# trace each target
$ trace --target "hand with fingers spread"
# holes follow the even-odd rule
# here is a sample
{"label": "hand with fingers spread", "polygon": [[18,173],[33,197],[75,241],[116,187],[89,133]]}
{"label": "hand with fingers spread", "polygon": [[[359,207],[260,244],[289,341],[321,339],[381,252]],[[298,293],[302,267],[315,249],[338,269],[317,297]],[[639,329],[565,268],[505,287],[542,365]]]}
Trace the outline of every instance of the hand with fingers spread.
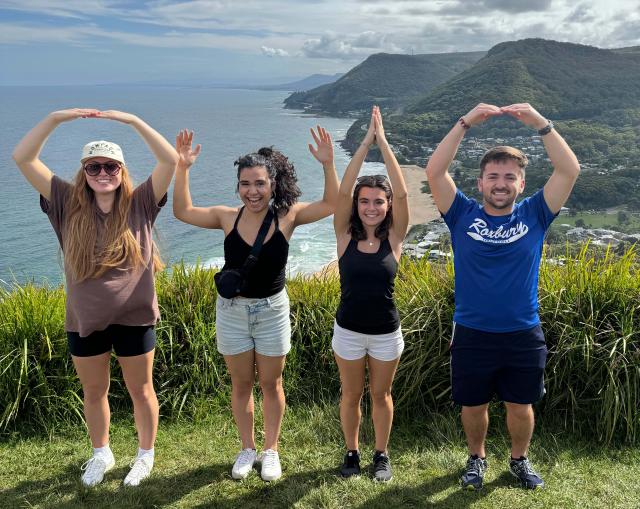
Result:
{"label": "hand with fingers spread", "polygon": [[201,145],[197,144],[193,149],[192,144],[193,136],[194,132],[184,129],[180,131],[176,137],[176,142],[175,146],[179,157],[177,168],[183,170],[189,169],[195,162],[201,151]]}
{"label": "hand with fingers spread", "polygon": [[106,119],[115,120],[127,124],[131,124],[138,120],[139,120],[137,116],[129,113],[116,110],[108,110],[104,111],[100,111],[94,116],[97,118],[102,118]]}
{"label": "hand with fingers spread", "polygon": [[500,109],[503,114],[509,115],[528,126],[539,130],[545,127],[550,122],[528,103],[519,103],[501,107]]}
{"label": "hand with fingers spread", "polygon": [[320,126],[317,126],[317,134],[312,127],[310,130],[311,134],[316,145],[316,148],[311,144],[308,145],[310,151],[314,158],[324,165],[333,163],[334,157],[334,149],[332,139],[329,133],[325,129]]}
{"label": "hand with fingers spread", "polygon": [[472,127],[482,123],[491,117],[499,116],[503,114],[502,110],[498,106],[482,103],[480,103],[461,118],[468,127]]}
{"label": "hand with fingers spread", "polygon": [[364,138],[361,144],[368,146],[374,144],[376,141],[375,123],[374,116],[376,106],[372,107],[372,111],[369,126]]}
{"label": "hand with fingers spread", "polygon": [[74,108],[70,109],[62,110],[51,112],[49,115],[49,117],[58,122],[64,122],[74,120],[80,118],[94,118],[99,115],[100,111],[96,109],[80,108]]}

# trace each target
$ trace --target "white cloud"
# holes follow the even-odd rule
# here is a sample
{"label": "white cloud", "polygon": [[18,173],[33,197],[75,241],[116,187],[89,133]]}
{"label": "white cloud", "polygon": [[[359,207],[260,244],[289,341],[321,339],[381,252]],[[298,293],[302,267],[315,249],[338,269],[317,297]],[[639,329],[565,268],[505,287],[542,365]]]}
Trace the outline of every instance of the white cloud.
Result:
{"label": "white cloud", "polygon": [[273,48],[265,46],[261,46],[261,51],[264,55],[272,57],[285,57],[289,56],[289,53],[283,49]]}

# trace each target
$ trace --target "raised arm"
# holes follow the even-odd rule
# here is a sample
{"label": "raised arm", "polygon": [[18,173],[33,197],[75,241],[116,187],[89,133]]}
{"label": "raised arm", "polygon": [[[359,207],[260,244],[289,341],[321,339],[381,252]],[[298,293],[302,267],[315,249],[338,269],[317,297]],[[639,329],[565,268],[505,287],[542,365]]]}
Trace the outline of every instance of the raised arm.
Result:
{"label": "raised arm", "polygon": [[[580,171],[579,163],[574,153],[557,131],[553,128],[542,137],[546,151],[554,169],[543,190],[545,200],[549,208],[554,214],[558,213],[569,197]],[[521,103],[500,108],[504,113],[508,114],[529,126],[538,130],[545,128],[550,123],[528,103]]]}
{"label": "raised arm", "polygon": [[12,156],[18,167],[29,182],[41,195],[50,201],[52,172],[39,158],[42,149],[48,137],[59,124],[79,118],[96,117],[99,112],[94,109],[83,109],[77,108],[52,112],[26,134],[14,149]]}
{"label": "raised arm", "polygon": [[174,174],[178,158],[176,152],[169,142],[160,134],[138,117],[132,114],[115,110],[100,111],[95,117],[115,120],[127,124],[134,128],[146,143],[154,155],[157,162],[155,167],[152,172],[152,183],[156,202],[159,203],[163,196],[166,194]]}
{"label": "raised arm", "polygon": [[176,177],[173,195],[173,211],[176,218],[186,223],[205,228],[216,229],[222,229],[222,215],[226,209],[233,210],[229,207],[218,206],[206,207],[193,207],[189,186],[189,170],[195,162],[201,151],[201,144],[192,147],[193,131],[181,130],[176,137],[176,148],[179,158],[176,170]]}
{"label": "raised arm", "polygon": [[440,143],[428,161],[426,171],[432,196],[437,207],[441,213],[446,214],[451,206],[456,195],[456,186],[448,171],[449,167],[454,159],[460,144],[468,128],[481,123],[490,117],[503,114],[498,106],[480,103],[459,120]]}
{"label": "raised arm", "polygon": [[388,174],[393,191],[392,212],[393,218],[391,230],[395,241],[401,245],[407,233],[409,221],[409,214],[408,193],[402,172],[397,160],[386,139],[381,114],[379,108],[375,105],[374,110],[375,140],[377,145],[381,152]]}
{"label": "raised arm", "polygon": [[328,216],[334,213],[336,205],[338,193],[338,180],[334,160],[334,156],[333,143],[330,134],[323,128],[317,125],[317,135],[312,128],[310,131],[316,146],[309,144],[309,149],[313,156],[322,164],[324,175],[324,190],[322,199],[318,201],[310,203],[297,203],[293,208],[295,213],[294,226],[315,222]]}
{"label": "raised arm", "polygon": [[369,146],[375,141],[375,125],[373,109],[367,132],[363,140],[353,156],[346,169],[339,187],[337,206],[334,215],[334,229],[337,236],[347,233],[352,208],[353,192],[355,183],[364,161],[369,150]]}

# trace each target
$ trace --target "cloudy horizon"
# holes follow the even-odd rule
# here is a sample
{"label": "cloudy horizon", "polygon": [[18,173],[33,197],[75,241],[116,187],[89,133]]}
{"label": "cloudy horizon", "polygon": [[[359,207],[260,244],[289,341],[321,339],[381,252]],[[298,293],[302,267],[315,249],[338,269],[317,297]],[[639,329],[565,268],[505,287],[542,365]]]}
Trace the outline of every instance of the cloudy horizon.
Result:
{"label": "cloudy horizon", "polygon": [[634,0],[592,0],[575,3],[567,0],[439,0],[432,1],[332,0],[270,0],[264,1],[196,0],[177,2],[158,0],[136,1],[106,0],[3,0],[0,4],[0,42],[3,66],[1,85],[129,83],[228,83],[269,84],[299,79],[315,73],[330,74],[347,71],[373,53],[445,53],[457,51],[485,51],[500,42],[536,37],[608,48],[640,46],[640,11]]}

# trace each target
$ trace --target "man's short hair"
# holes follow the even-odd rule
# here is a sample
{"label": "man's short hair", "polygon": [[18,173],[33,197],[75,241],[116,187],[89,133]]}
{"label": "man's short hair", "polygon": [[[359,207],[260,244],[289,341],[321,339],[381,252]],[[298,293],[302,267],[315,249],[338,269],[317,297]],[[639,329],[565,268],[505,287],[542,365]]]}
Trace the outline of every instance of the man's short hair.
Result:
{"label": "man's short hair", "polygon": [[528,163],[527,156],[520,150],[516,148],[508,146],[498,146],[490,149],[483,155],[480,164],[480,177],[482,177],[487,164],[491,162],[504,162],[510,160],[515,160],[521,170],[524,179],[525,173],[525,169]]}

